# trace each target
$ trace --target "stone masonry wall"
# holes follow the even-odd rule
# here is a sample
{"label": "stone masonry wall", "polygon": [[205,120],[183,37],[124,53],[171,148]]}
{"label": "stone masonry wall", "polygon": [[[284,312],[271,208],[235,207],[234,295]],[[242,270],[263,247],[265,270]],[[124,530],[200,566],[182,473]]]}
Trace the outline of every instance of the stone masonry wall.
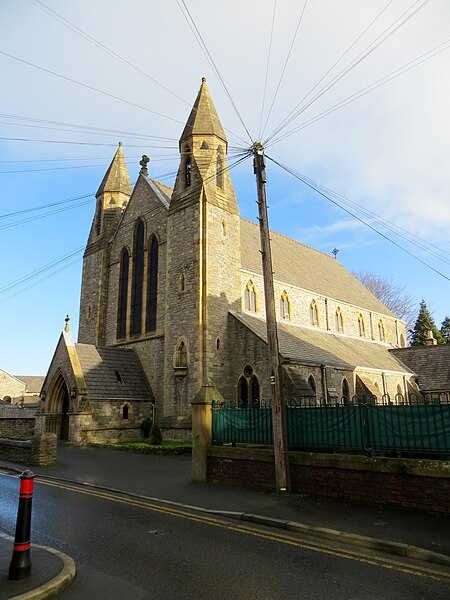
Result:
{"label": "stone masonry wall", "polygon": [[0,370],[0,400],[2,400],[5,396],[9,396],[13,399],[18,398],[24,395],[26,387],[25,383],[21,382],[4,371]]}
{"label": "stone masonry wall", "polygon": [[[358,318],[360,314],[364,320],[365,332],[364,339],[380,342],[378,324],[381,319],[384,326],[386,344],[399,346],[401,333],[406,340],[406,324],[392,317],[377,313],[330,298],[326,298],[279,281],[274,281],[277,319],[281,320],[280,307],[280,299],[283,292],[287,292],[290,302],[291,322],[310,327],[310,304],[314,299],[318,309],[319,323],[318,327],[325,330],[336,331],[335,312],[339,308],[343,317],[344,329],[343,335],[347,335],[359,338]],[[241,297],[243,297],[245,287],[250,278],[253,282],[257,292],[258,315],[265,317],[264,294],[263,281],[262,276],[243,271],[241,275]],[[397,327],[399,332],[397,337]]]}

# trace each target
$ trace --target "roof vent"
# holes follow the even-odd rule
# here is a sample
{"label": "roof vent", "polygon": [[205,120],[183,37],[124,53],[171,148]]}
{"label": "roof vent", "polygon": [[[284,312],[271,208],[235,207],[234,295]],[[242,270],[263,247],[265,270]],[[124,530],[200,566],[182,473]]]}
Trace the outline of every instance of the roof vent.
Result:
{"label": "roof vent", "polygon": [[114,371],[117,381],[120,383],[124,383],[124,381],[121,375],[120,371],[116,370]]}

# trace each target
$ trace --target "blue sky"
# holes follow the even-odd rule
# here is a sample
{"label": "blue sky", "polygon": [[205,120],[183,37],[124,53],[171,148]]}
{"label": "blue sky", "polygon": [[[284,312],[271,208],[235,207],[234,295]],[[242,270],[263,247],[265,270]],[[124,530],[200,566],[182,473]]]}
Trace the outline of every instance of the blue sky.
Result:
{"label": "blue sky", "polygon": [[[450,124],[448,114],[450,83],[449,4],[443,0],[422,1],[386,0],[363,3],[358,0],[254,1],[220,4],[196,0],[184,0],[253,140],[268,137],[267,155],[340,194],[363,209],[371,211],[414,237],[415,245],[400,238],[366,215],[363,219],[443,275],[428,268],[268,160],[268,194],[271,228],[328,253],[338,247],[338,259],[350,270],[375,272],[402,285],[418,305],[423,296],[439,325],[450,309],[450,225],[449,188]],[[177,169],[177,142],[204,75],[232,147],[248,147],[251,143],[221,84],[194,37],[182,13],[183,1],[137,2],[18,0],[0,5],[1,52],[0,65],[3,77],[0,123],[0,240],[3,258],[0,279],[0,368],[14,374],[45,374],[67,313],[71,316],[72,331],[77,332],[82,258],[94,210],[94,195],[118,144],[122,140],[132,182],[137,176],[141,154],[151,156],[150,175],[157,179]],[[243,217],[256,221],[255,184],[251,159],[231,171]],[[351,68],[282,132],[304,124],[303,128],[275,144],[274,130],[342,55],[341,59],[306,100],[311,99],[344,68]],[[308,121],[407,64],[415,67],[318,121]],[[34,211],[29,209],[89,195],[89,197]],[[62,262],[36,277],[36,271],[61,258]],[[103,48],[79,35],[79,29],[93,37]],[[368,54],[358,65],[351,67],[359,53]],[[105,51],[106,46],[136,68]],[[409,63],[418,57],[429,58],[421,64]],[[49,70],[79,83],[53,75]],[[235,162],[231,152],[227,164]],[[162,181],[173,184],[171,176]]]}

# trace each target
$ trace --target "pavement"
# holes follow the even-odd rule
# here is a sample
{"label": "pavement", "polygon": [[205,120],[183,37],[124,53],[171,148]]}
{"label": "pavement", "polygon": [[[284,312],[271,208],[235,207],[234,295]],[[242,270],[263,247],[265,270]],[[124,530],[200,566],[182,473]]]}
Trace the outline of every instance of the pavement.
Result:
{"label": "pavement", "polygon": [[[368,548],[450,567],[450,515],[433,514],[395,507],[374,505],[331,498],[320,498],[295,494],[287,496],[281,496],[269,491],[230,485],[191,483],[191,456],[167,456],[134,454],[110,449],[73,446],[69,444],[59,444],[57,464],[32,469],[38,477],[43,476],[125,493],[157,501],[292,531],[355,547]],[[33,565],[31,578],[21,582],[10,582],[6,579],[12,552],[12,541],[0,533],[0,600],[49,598],[55,596],[71,583],[76,574],[76,567],[71,558],[53,549],[32,545]],[[0,459],[0,469],[19,473],[27,467]]]}

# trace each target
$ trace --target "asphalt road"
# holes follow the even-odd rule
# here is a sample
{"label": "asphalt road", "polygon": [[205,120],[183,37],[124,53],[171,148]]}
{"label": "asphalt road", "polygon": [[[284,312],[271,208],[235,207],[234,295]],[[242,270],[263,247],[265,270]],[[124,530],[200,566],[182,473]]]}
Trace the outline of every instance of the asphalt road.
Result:
{"label": "asphalt road", "polygon": [[[437,579],[416,565],[396,562],[392,557],[367,555],[363,551],[346,548],[332,548],[299,536],[146,501],[142,501],[115,494],[87,489],[72,484],[36,482],[33,504],[32,542],[51,546],[69,554],[77,562],[78,576],[73,586],[60,597],[75,600],[171,599],[178,600],[265,599],[398,600],[450,600],[450,577]],[[17,505],[17,479],[0,474],[0,528],[13,532]]]}

